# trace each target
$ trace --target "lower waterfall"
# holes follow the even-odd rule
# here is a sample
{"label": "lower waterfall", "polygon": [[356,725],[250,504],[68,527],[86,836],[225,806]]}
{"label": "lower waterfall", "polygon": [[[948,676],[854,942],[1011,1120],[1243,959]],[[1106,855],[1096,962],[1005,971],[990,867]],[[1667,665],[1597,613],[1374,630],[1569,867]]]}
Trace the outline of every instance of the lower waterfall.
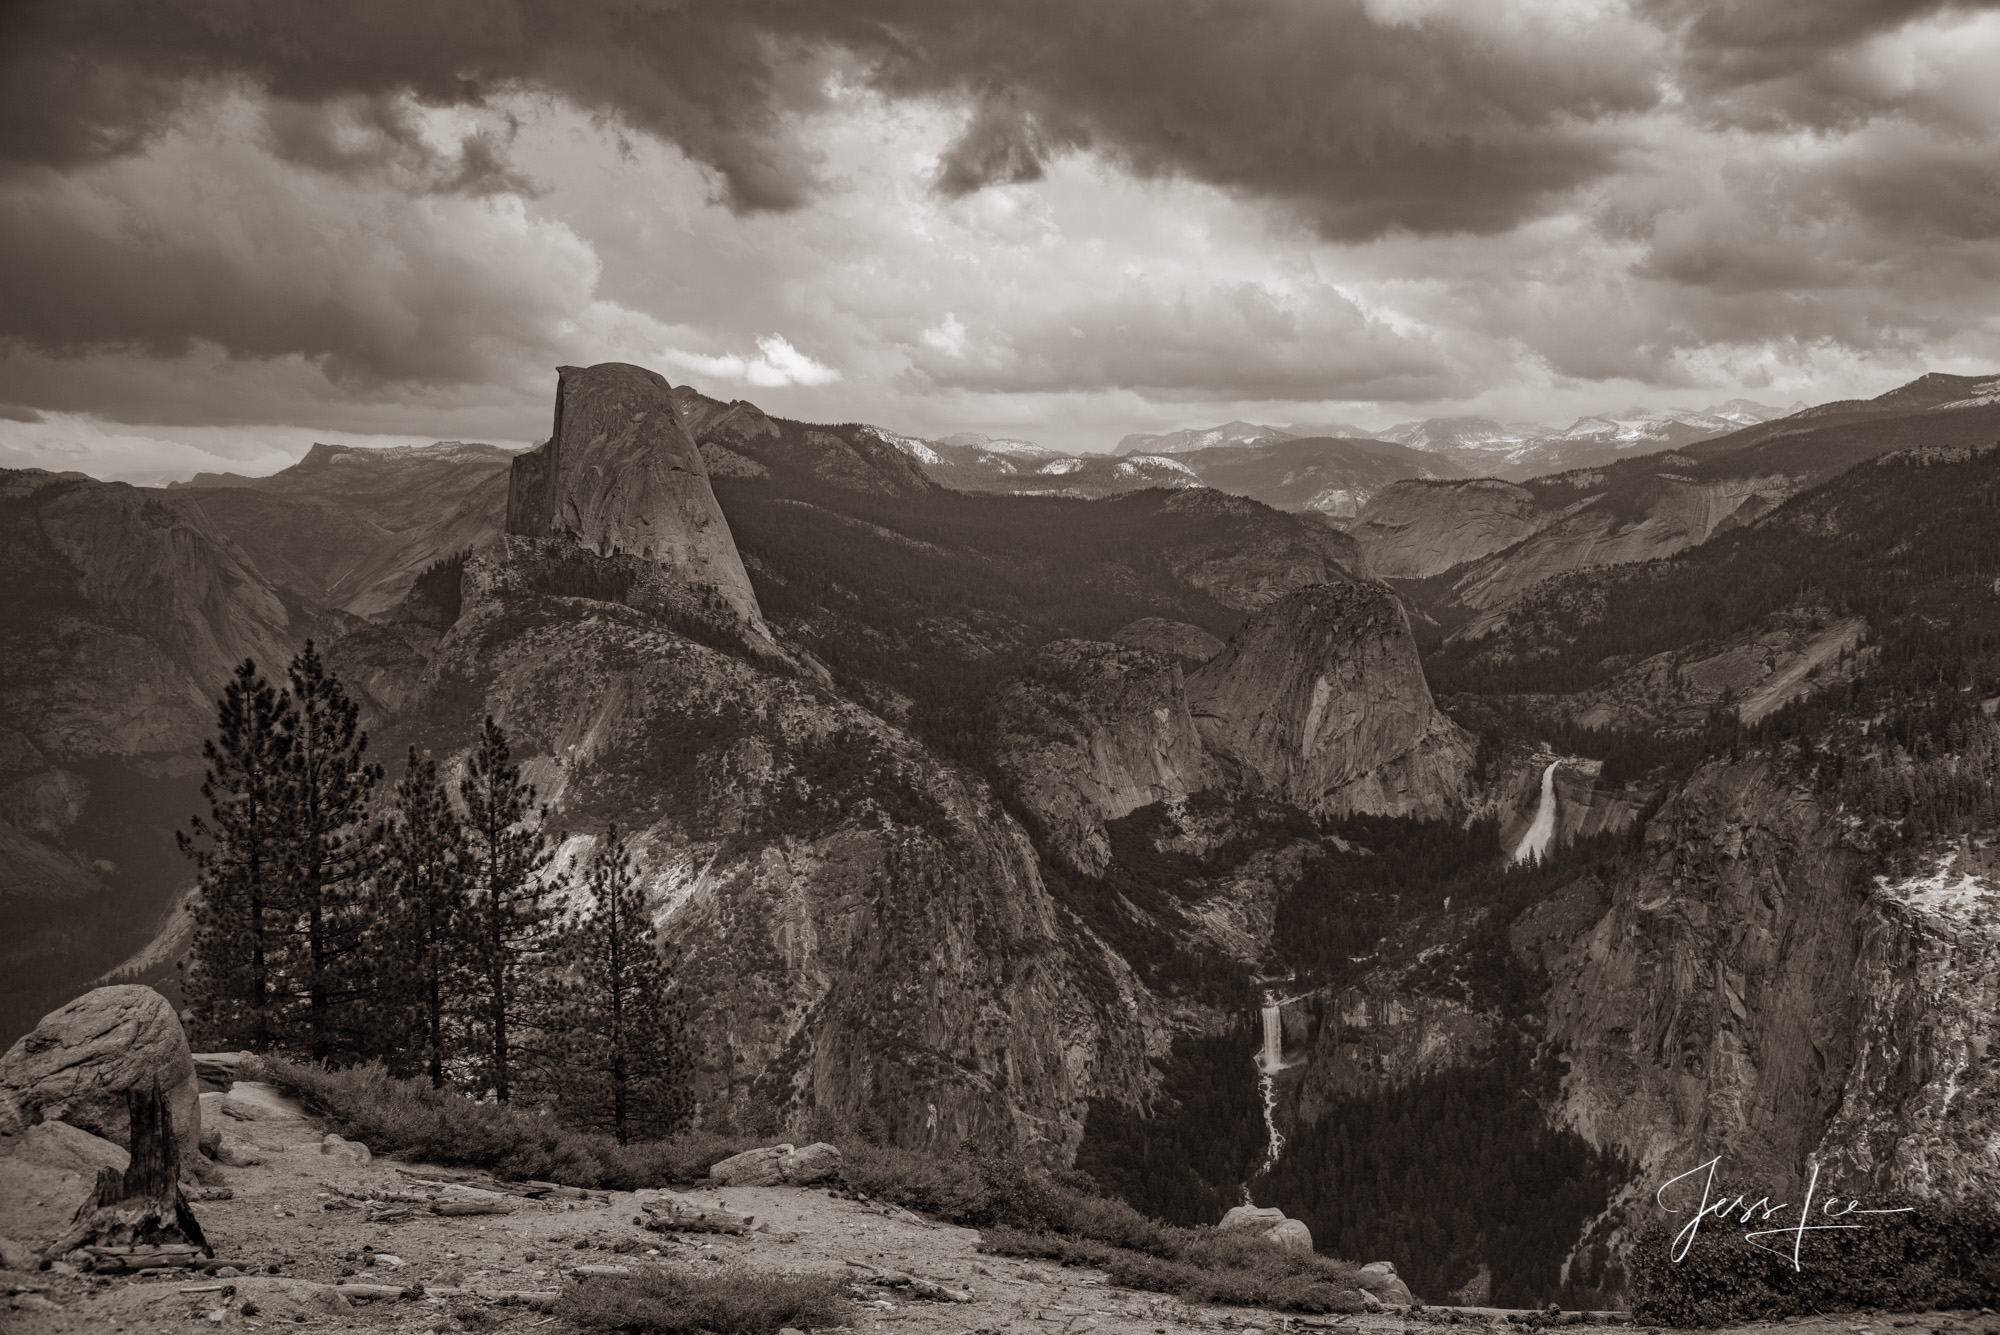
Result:
{"label": "lower waterfall", "polygon": [[[1284,1138],[1276,1126],[1277,1097],[1274,1076],[1283,1069],[1281,1003],[1266,991],[1262,1011],[1263,1040],[1256,1061],[1260,1073],[1259,1085],[1267,1131],[1266,1157],[1258,1172],[1259,1176],[1269,1171],[1283,1150]],[[1245,1200],[1250,1199],[1245,1185]]]}

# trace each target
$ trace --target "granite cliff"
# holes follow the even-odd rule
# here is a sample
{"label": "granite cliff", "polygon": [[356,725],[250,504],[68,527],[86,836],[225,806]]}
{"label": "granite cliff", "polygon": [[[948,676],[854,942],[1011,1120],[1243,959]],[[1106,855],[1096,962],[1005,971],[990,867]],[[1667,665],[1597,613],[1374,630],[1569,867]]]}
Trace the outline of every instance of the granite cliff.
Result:
{"label": "granite cliff", "polygon": [[1023,672],[996,692],[988,708],[993,721],[992,753],[1012,792],[1041,825],[1045,839],[1075,867],[1092,874],[1102,873],[1112,857],[1103,822],[1157,802],[1182,799],[1219,781],[1219,771],[1203,747],[1189,712],[1180,668],[1171,660],[1141,648],[1068,639],[1044,647],[1031,657]]}
{"label": "granite cliff", "polygon": [[1205,743],[1233,780],[1279,796],[1310,812],[1443,816],[1464,806],[1472,748],[1470,735],[1435,708],[1401,602],[1382,585],[1323,584],[1288,595],[1249,619],[1220,654],[1195,672],[1188,682],[1188,704]]}
{"label": "granite cliff", "polygon": [[630,553],[667,567],[689,582],[710,587],[751,626],[763,626],[755,595],[710,484],[703,456],[677,414],[672,388],[659,374],[618,362],[588,368],[560,367],[551,440],[513,460],[507,509],[507,532],[530,537],[562,536],[601,556]]}

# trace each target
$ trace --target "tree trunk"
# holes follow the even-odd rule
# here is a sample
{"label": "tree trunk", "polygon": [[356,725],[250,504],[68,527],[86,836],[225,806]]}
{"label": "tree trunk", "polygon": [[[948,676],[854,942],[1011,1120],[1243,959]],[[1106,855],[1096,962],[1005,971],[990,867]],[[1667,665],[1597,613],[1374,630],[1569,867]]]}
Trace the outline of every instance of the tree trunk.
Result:
{"label": "tree trunk", "polygon": [[[130,1127],[130,1162],[127,1170],[100,1169],[94,1194],[82,1204],[71,1227],[42,1253],[45,1260],[54,1260],[82,1246],[129,1248],[129,1257],[142,1259],[149,1249],[185,1255],[191,1245],[209,1256],[214,1255],[179,1187],[179,1148],[173,1136],[165,1096],[156,1088],[126,1094]],[[127,1260],[128,1269],[139,1261]]]}

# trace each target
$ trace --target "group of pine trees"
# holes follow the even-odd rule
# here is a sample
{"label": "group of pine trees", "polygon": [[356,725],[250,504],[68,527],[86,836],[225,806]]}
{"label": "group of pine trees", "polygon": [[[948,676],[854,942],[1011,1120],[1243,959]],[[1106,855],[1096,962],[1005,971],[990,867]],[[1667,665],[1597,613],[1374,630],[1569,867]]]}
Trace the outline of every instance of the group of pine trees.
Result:
{"label": "group of pine trees", "polygon": [[455,784],[412,747],[401,779],[383,793],[384,770],[368,761],[356,705],[310,643],[290,663],[285,687],[273,686],[249,660],[239,666],[218,703],[218,733],[205,744],[207,816],[196,816],[180,843],[198,870],[194,941],[182,975],[192,1024],[201,1043],[281,1053],[332,1065],[380,1061],[399,1074],[550,1106],[570,1122],[628,1137],[663,1135],[684,1120],[689,1107],[686,1048],[640,881],[624,839],[611,827],[576,871],[558,869],[546,812],[512,760],[504,731],[488,716]]}

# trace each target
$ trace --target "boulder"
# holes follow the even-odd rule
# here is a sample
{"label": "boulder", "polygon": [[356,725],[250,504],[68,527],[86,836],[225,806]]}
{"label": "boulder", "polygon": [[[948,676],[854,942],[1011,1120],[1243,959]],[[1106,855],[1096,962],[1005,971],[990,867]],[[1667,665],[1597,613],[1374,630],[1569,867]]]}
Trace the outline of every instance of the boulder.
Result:
{"label": "boulder", "polygon": [[1397,1275],[1393,1263],[1383,1261],[1366,1264],[1360,1267],[1360,1272],[1372,1291],[1385,1302],[1394,1305],[1410,1305],[1415,1301],[1408,1287]]}
{"label": "boulder", "polygon": [[247,1051],[195,1053],[193,1057],[197,1078],[204,1093],[225,1091],[237,1080],[256,1075],[260,1069],[260,1061],[256,1054]]}
{"label": "boulder", "polygon": [[30,1272],[39,1269],[39,1257],[34,1248],[27,1244],[5,1236],[0,1236],[0,1269],[23,1272]]}
{"label": "boulder", "polygon": [[724,1186],[764,1186],[780,1184],[783,1180],[783,1165],[786,1158],[796,1151],[792,1144],[750,1150],[727,1158],[709,1167],[709,1176],[716,1184]]}
{"label": "boulder", "polygon": [[247,1167],[259,1165],[265,1162],[259,1149],[249,1143],[225,1134],[218,1142],[214,1155],[216,1162],[229,1167]]}
{"label": "boulder", "polygon": [[801,1186],[818,1184],[838,1177],[843,1170],[843,1158],[840,1150],[830,1143],[818,1142],[797,1148],[780,1162],[781,1178],[788,1184]]}
{"label": "boulder", "polygon": [[200,1149],[211,1158],[215,1157],[222,1138],[226,1093],[205,1090],[199,1096],[200,1120],[201,1124]]}
{"label": "boulder", "polygon": [[360,1142],[345,1139],[337,1134],[329,1133],[324,1137],[320,1147],[320,1154],[335,1157],[356,1165],[369,1163],[372,1158],[372,1153],[366,1145]]}
{"label": "boulder", "polygon": [[653,371],[617,362],[585,368],[558,367],[557,399],[551,439],[515,458],[511,467],[505,531],[535,538],[565,537],[600,555],[624,554],[659,563],[686,581],[713,589],[749,625],[767,634],[750,581],[710,482],[703,455],[679,417],[671,384]]}
{"label": "boulder", "polygon": [[11,1100],[14,1124],[61,1121],[123,1146],[130,1144],[125,1095],[132,1090],[158,1089],[165,1099],[171,1131],[183,1161],[192,1162],[199,1153],[200,1111],[194,1065],[179,1019],[166,999],[149,986],[125,985],[95,989],[47,1016],[0,1058],[0,1087]]}
{"label": "boulder", "polygon": [[1259,1207],[1244,1205],[1230,1209],[1217,1226],[1218,1230],[1226,1232],[1244,1230],[1265,1233],[1287,1219],[1282,1210],[1274,1207]]}
{"label": "boulder", "polygon": [[288,1121],[304,1119],[307,1114],[300,1103],[274,1085],[260,1081],[236,1081],[230,1087],[223,1104],[223,1111],[229,1117],[244,1121]]}
{"label": "boulder", "polygon": [[63,1122],[49,1121],[30,1127],[17,1135],[0,1138],[0,1202],[4,1202],[4,1218],[0,1220],[11,1237],[38,1251],[56,1239],[73,1221],[81,1207],[92,1198],[99,1168],[126,1169],[130,1155],[120,1146]]}
{"label": "boulder", "polygon": [[1267,1239],[1284,1250],[1310,1254],[1315,1250],[1309,1227],[1299,1220],[1287,1218],[1264,1234]]}

